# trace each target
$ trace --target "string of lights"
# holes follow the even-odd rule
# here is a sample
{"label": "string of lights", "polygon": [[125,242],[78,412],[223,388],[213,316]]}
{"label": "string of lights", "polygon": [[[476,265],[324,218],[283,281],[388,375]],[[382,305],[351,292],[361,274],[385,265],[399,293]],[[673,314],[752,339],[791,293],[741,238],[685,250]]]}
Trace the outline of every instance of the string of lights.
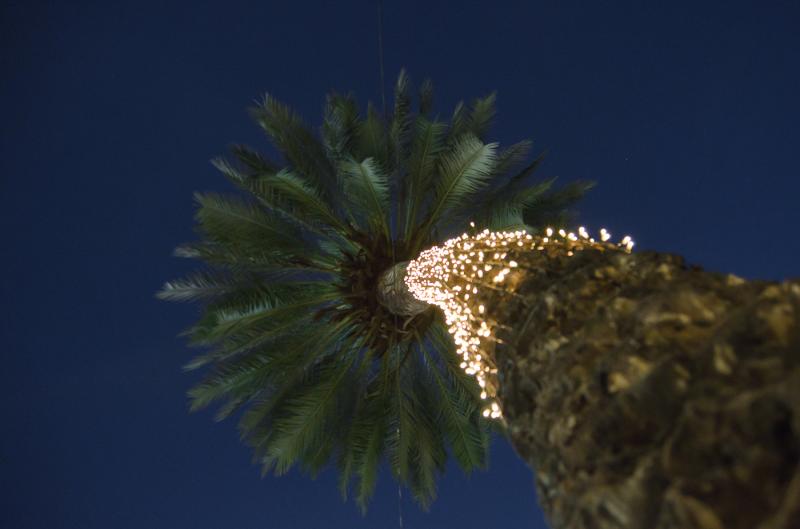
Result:
{"label": "string of lights", "polygon": [[484,417],[495,419],[502,418],[502,408],[498,396],[497,368],[493,353],[497,329],[504,324],[491,317],[491,308],[508,296],[514,295],[515,288],[524,277],[527,263],[534,257],[539,260],[543,254],[547,258],[570,257],[588,249],[603,251],[631,251],[635,242],[627,235],[618,243],[609,242],[612,235],[604,228],[599,231],[599,240],[594,240],[583,226],[576,233],[547,228],[542,235],[529,234],[526,230],[495,232],[486,229],[475,235],[463,234],[422,252],[419,257],[408,264],[405,276],[406,285],[415,298],[437,306],[443,310],[448,330],[452,336],[461,361],[460,366],[468,374],[475,377],[481,389],[481,397],[486,403],[482,411]]}

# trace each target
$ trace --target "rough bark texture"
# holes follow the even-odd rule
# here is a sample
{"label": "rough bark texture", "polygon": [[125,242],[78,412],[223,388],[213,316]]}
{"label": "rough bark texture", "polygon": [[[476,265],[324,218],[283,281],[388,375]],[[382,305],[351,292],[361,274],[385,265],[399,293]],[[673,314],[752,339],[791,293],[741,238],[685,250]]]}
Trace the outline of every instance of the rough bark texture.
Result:
{"label": "rough bark texture", "polygon": [[498,335],[506,342],[496,350],[504,415],[516,450],[535,470],[539,499],[554,529],[692,529],[799,529],[800,521],[800,283],[751,282],[686,266],[680,257],[664,254],[584,251],[572,257],[532,253],[513,300],[499,298],[490,311],[511,328]]}

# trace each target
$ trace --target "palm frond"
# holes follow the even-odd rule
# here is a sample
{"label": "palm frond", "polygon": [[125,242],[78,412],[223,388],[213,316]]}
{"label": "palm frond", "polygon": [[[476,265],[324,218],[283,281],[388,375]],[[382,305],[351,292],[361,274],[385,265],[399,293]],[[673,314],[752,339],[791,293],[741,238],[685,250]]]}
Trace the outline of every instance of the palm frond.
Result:
{"label": "palm frond", "polygon": [[244,145],[239,144],[231,146],[231,151],[236,158],[248,171],[248,177],[257,177],[274,174],[280,169],[279,165],[267,159],[260,153]]}
{"label": "palm frond", "polygon": [[495,106],[497,93],[493,92],[486,97],[477,99],[473,102],[469,118],[468,132],[480,139],[484,141],[496,114],[496,110]]}
{"label": "palm frond", "polygon": [[325,155],[325,151],[319,140],[315,136],[307,127],[301,118],[287,106],[270,95],[266,94],[260,104],[250,109],[251,114],[281,152],[294,170],[306,177],[330,205],[335,205],[339,197],[336,192],[335,177],[334,169]]}
{"label": "palm frond", "polygon": [[574,213],[569,208],[579,201],[587,191],[594,187],[594,182],[578,181],[567,184],[556,191],[549,193],[527,203],[523,210],[523,217],[526,224],[533,226],[568,225],[574,221]]}
{"label": "palm frond", "polygon": [[237,282],[231,278],[217,272],[209,272],[195,272],[184,278],[166,282],[157,295],[158,299],[177,301],[200,301],[218,298],[237,288]]}
{"label": "palm frond", "polygon": [[285,323],[307,315],[312,310],[337,299],[339,294],[334,287],[318,283],[314,287],[301,290],[296,289],[290,294],[278,295],[262,292],[252,299],[238,300],[232,303],[212,304],[206,308],[204,318],[194,327],[187,332],[193,343],[198,345],[205,344],[210,345],[235,333],[243,333],[257,331],[263,335],[273,328],[280,327]]}
{"label": "palm frond", "polygon": [[388,221],[390,193],[388,180],[377,163],[370,157],[359,163],[352,159],[344,162],[340,165],[340,170],[344,176],[344,183],[346,194],[351,205],[349,209],[359,213],[366,225],[376,231],[382,233],[388,238],[390,237]]}
{"label": "palm frond", "polygon": [[333,245],[326,245],[324,241],[320,241],[315,245],[308,243],[301,255],[294,255],[279,251],[237,246],[232,247],[222,244],[207,242],[186,243],[177,247],[174,252],[175,257],[201,259],[217,268],[222,268],[234,271],[251,271],[259,274],[263,279],[274,278],[284,280],[301,274],[318,273],[329,274],[333,273],[333,258],[335,254]]}
{"label": "palm frond", "polygon": [[362,440],[369,437],[371,429],[379,422],[371,418],[364,418],[371,409],[366,406],[367,400],[364,396],[366,392],[366,385],[360,377],[353,381],[353,387],[359,389],[356,393],[357,397],[350,411],[352,418],[342,432],[339,452],[336,463],[339,474],[338,483],[339,489],[343,499],[347,500],[350,490],[350,485],[354,477],[356,464],[361,456],[365,444]]}
{"label": "palm frond", "polygon": [[[437,422],[443,425],[449,440],[453,454],[463,470],[467,473],[476,468],[481,468],[485,467],[488,448],[488,432],[482,426],[479,412],[478,403],[467,391],[459,379],[451,376],[443,375],[438,368],[434,367],[428,370],[438,392]],[[454,355],[453,351],[449,350],[435,349],[441,358],[448,354]],[[435,361],[426,350],[422,349],[430,365],[435,365]]]}
{"label": "palm frond", "polygon": [[502,178],[515,169],[528,158],[532,146],[532,142],[528,140],[524,140],[511,145],[498,153],[496,163],[493,169],[493,180]]}
{"label": "palm frond", "polygon": [[232,248],[248,248],[261,251],[266,248],[278,252],[301,254],[309,247],[299,230],[279,217],[259,207],[254,203],[237,198],[211,193],[204,194],[196,193],[195,198],[199,206],[196,216],[200,228],[208,240]]}
{"label": "palm frond", "polygon": [[385,396],[381,395],[370,400],[368,406],[371,410],[370,417],[370,425],[362,427],[361,435],[355,438],[354,442],[357,450],[358,456],[355,462],[355,473],[358,477],[358,483],[355,496],[355,500],[363,512],[366,512],[368,502],[374,493],[386,435],[387,414]]}
{"label": "palm frond", "polygon": [[288,339],[289,345],[280,349],[271,361],[274,370],[270,376],[272,382],[254,395],[254,404],[242,415],[239,426],[243,438],[256,448],[256,453],[262,458],[265,454],[264,450],[271,440],[271,424],[273,411],[286,402],[289,395],[294,393],[307,375],[309,367],[323,357],[332,345],[343,338],[344,324],[338,326],[310,325],[307,333],[291,333]]}
{"label": "palm frond", "polygon": [[508,196],[514,195],[526,188],[526,185],[531,175],[540,167],[544,160],[547,152],[541,152],[531,163],[527,165],[521,170],[509,178],[505,185],[497,191]]}
{"label": "palm frond", "polygon": [[399,173],[403,160],[407,159],[410,136],[412,131],[411,100],[409,93],[409,82],[405,70],[401,70],[395,85],[395,95],[394,108],[391,121],[389,128],[389,137],[392,154],[392,165],[391,169],[393,173]]}
{"label": "palm frond", "polygon": [[372,158],[385,170],[389,165],[389,152],[386,127],[385,122],[373,105],[368,105],[366,118],[360,122],[357,132],[357,137],[355,151],[353,157],[358,160],[362,160],[368,158]]}
{"label": "palm frond", "polygon": [[188,393],[191,400],[191,411],[200,410],[221,399],[228,399],[238,401],[239,394],[243,393],[247,395],[251,394],[253,389],[260,389],[263,385],[268,372],[269,360],[263,355],[253,355],[232,365],[219,366],[199,384],[190,389]]}
{"label": "palm frond", "polygon": [[389,394],[387,390],[390,386],[392,379],[391,362],[387,361],[390,355],[386,355],[380,365],[380,371],[376,374],[369,373],[373,365],[371,352],[367,351],[359,369],[354,385],[360,390],[359,397],[351,408],[352,418],[341,431],[341,440],[337,464],[339,472],[339,488],[343,498],[348,499],[352,481],[356,480],[355,493],[356,501],[364,512],[369,498],[373,493],[384,446],[386,440],[389,417],[388,412]]}
{"label": "palm frond", "polygon": [[437,160],[444,146],[444,137],[446,130],[446,124],[428,120],[423,117],[418,117],[416,121],[416,132],[410,153],[406,178],[404,184],[404,195],[403,238],[407,240],[417,223],[417,216],[436,169]]}
{"label": "palm frond", "polygon": [[418,95],[419,103],[419,114],[422,116],[426,116],[432,112],[433,108],[433,98],[434,94],[433,85],[430,79],[426,79],[420,86]]}
{"label": "palm frond", "polygon": [[403,381],[412,380],[415,374],[409,369],[409,365],[401,360],[414,353],[415,343],[411,342],[404,347],[403,357],[398,357],[397,376],[394,377],[393,390],[391,397],[391,411],[393,418],[389,426],[387,445],[387,450],[392,471],[397,479],[404,484],[408,483],[412,448],[415,437],[416,409],[418,405],[415,401],[415,395],[408,391],[408,385]]}
{"label": "palm frond", "polygon": [[243,309],[228,309],[216,311],[217,334],[222,336],[246,326],[262,322],[275,322],[280,316],[292,317],[295,311],[307,311],[309,307],[313,307],[338,298],[338,292],[327,292],[307,299],[303,299],[289,303],[276,303],[267,299]]}
{"label": "palm frond", "polygon": [[253,195],[260,204],[279,217],[292,224],[294,228],[352,247],[346,240],[346,227],[322,198],[319,192],[300,177],[286,168],[276,173],[259,173],[253,176],[243,173],[222,158],[217,158],[211,162],[235,185]]}
{"label": "palm frond", "polygon": [[465,105],[463,101],[459,101],[454,108],[453,112],[450,119],[450,124],[447,135],[448,143],[453,143],[459,140],[463,134],[467,133],[470,125],[469,110]]}
{"label": "palm frond", "polygon": [[465,135],[453,145],[451,149],[440,157],[437,180],[431,206],[423,226],[423,230],[434,226],[447,211],[457,206],[460,201],[464,200],[485,186],[495,162],[496,143],[484,144],[474,136]]}
{"label": "palm frond", "polygon": [[[312,344],[323,347],[330,335],[330,330],[323,325],[305,323],[303,334],[287,332],[287,326],[267,344],[247,354],[232,355],[228,353],[215,355],[215,367],[203,380],[189,391],[192,412],[201,409],[216,401],[227,400],[216,416],[216,420],[222,420],[266,389],[278,387],[284,382],[280,376],[298,363],[305,366],[311,356],[308,351],[313,349]],[[303,323],[301,318],[290,325],[296,327]]]}
{"label": "palm frond", "polygon": [[435,422],[435,415],[431,412],[437,408],[435,397],[430,390],[430,383],[423,377],[413,380],[412,389],[420,404],[420,408],[426,412],[418,416],[415,425],[415,436],[411,460],[409,485],[416,499],[423,509],[427,510],[436,497],[436,480],[439,475],[444,472],[447,455],[444,436],[440,425]]}
{"label": "palm frond", "polygon": [[[530,229],[523,217],[523,211],[531,206],[551,188],[555,178],[544,180],[532,185],[528,181],[530,177],[541,164],[544,158],[544,152],[532,162],[500,184],[495,186],[487,191],[477,208],[467,211],[460,212],[463,218],[465,214],[478,225],[487,227],[493,230]],[[516,150],[514,145],[506,150],[502,160],[498,159],[495,169],[495,174],[501,176],[515,166],[522,152],[526,152],[528,146],[521,142]]]}
{"label": "palm frond", "polygon": [[323,223],[343,234],[347,233],[348,228],[335,213],[323,200],[319,193],[299,176],[287,170],[283,170],[274,176],[264,179],[264,183],[277,191],[287,199],[292,201],[296,208],[300,209],[313,221]]}
{"label": "palm frond", "polygon": [[344,96],[333,93],[328,96],[326,104],[322,133],[323,143],[328,159],[334,164],[348,156],[353,149],[359,122],[358,106],[351,95]]}
{"label": "palm frond", "polygon": [[282,342],[296,333],[309,334],[320,324],[313,321],[310,312],[303,313],[299,312],[295,314],[281,313],[278,318],[252,324],[238,329],[233,333],[227,336],[211,335],[216,324],[215,315],[210,312],[202,321],[210,321],[206,326],[199,325],[189,330],[193,342],[197,345],[208,345],[212,343],[216,344],[214,348],[203,354],[196,356],[184,366],[184,370],[191,371],[213,363],[217,365],[243,357],[250,354],[260,354],[267,348],[281,347]]}
{"label": "palm frond", "polygon": [[511,189],[501,188],[491,195],[474,215],[475,222],[494,230],[530,229],[530,225],[525,222],[523,211],[527,208],[534,208],[540,198],[546,195],[556,178],[552,178],[515,192]]}
{"label": "palm frond", "polygon": [[525,202],[519,193],[523,188],[519,179],[520,174],[527,176],[527,167],[515,175],[509,177],[509,173],[517,168],[527,157],[532,143],[526,140],[512,145],[498,153],[486,186],[481,192],[481,201],[463,201],[449,213],[455,222],[474,221],[477,225],[494,229],[502,229],[513,226],[523,227],[521,203]]}
{"label": "palm frond", "polygon": [[282,410],[275,418],[272,423],[273,438],[267,447],[264,462],[267,466],[274,465],[275,474],[284,474],[296,463],[325,442],[323,438],[326,430],[326,425],[331,419],[335,406],[337,392],[341,389],[346,373],[352,364],[344,359],[337,361],[332,361],[327,365],[317,366],[317,372],[309,377],[306,383],[295,388]]}

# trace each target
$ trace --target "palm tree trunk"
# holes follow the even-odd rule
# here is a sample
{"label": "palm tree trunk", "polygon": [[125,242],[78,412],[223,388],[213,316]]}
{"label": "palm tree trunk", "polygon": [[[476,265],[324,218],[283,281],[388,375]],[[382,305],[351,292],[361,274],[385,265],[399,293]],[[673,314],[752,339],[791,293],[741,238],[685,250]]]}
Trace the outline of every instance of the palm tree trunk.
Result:
{"label": "palm tree trunk", "polygon": [[492,292],[483,302],[503,328],[497,335],[501,344],[495,350],[499,398],[512,443],[521,457],[535,470],[539,501],[555,529],[800,529],[800,281],[777,283],[744,280],[687,266],[679,256],[655,253],[586,250],[573,254],[527,251],[520,259],[521,278],[508,288],[514,293]]}

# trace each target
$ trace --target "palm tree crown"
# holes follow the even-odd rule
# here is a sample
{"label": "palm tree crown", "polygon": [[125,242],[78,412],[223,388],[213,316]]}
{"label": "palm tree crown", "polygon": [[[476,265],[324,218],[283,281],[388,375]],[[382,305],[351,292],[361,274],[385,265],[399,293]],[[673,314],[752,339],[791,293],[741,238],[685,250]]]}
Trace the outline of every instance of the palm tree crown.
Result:
{"label": "palm tree crown", "polygon": [[296,464],[314,474],[332,461],[339,468],[342,495],[353,492],[362,509],[373,492],[381,461],[387,459],[394,477],[426,508],[435,496],[435,482],[449,452],[466,472],[486,464],[489,424],[480,416],[479,386],[462,370],[440,313],[414,302],[400,286],[405,263],[424,248],[463,228],[470,221],[497,230],[563,223],[567,210],[590,185],[579,182],[552,192],[553,179],[531,183],[529,178],[541,161],[541,156],[525,165],[531,146],[527,140],[503,149],[485,139],[494,114],[494,95],[457,105],[448,124],[432,115],[432,85],[423,82],[414,106],[404,71],[395,84],[394,106],[390,116],[382,116],[370,105],[362,117],[352,96],[328,95],[320,134],[314,134],[292,110],[268,95],[250,111],[284,158],[285,164],[276,164],[248,147],[234,146],[231,159],[216,159],[213,164],[241,191],[238,195],[196,194],[200,241],[178,247],[176,255],[203,260],[207,269],[166,284],[159,294],[163,299],[204,302],[202,318],[187,331],[191,343],[207,348],[186,367],[209,369],[204,380],[189,392],[194,410],[219,402],[219,420],[240,411],[240,430],[265,472],[284,473]]}

